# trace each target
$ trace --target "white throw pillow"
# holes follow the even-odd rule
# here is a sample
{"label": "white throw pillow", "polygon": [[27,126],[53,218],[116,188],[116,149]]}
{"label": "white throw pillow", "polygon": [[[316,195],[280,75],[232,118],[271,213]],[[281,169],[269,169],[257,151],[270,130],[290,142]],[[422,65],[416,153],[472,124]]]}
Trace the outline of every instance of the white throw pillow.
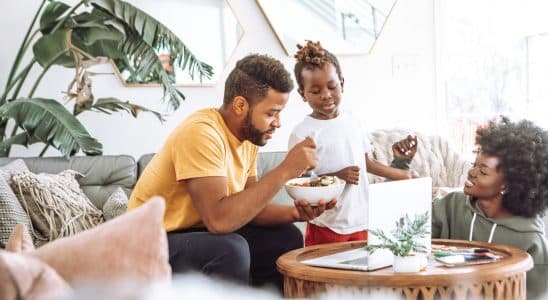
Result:
{"label": "white throw pillow", "polygon": [[118,187],[109,197],[103,206],[103,214],[105,221],[107,221],[121,215],[126,212],[128,203],[128,198],[126,194],[122,188]]}

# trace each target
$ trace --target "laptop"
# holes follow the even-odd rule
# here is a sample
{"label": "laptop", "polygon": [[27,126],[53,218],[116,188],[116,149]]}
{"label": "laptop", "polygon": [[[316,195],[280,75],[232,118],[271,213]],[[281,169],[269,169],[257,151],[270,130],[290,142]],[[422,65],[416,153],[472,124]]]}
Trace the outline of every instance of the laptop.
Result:
{"label": "laptop", "polygon": [[[381,229],[388,233],[392,232],[395,228],[396,222],[406,214],[412,219],[417,215],[428,212],[430,217],[428,224],[431,224],[432,186],[432,181],[430,177],[385,182],[369,185],[368,190],[369,211],[368,212],[369,220],[368,229]],[[393,262],[393,254],[387,249],[380,249],[370,254],[362,248],[360,248],[315,258],[301,261],[301,263],[313,266],[364,271],[371,271],[391,266]],[[426,238],[421,238],[419,242],[431,249],[431,237],[429,234]],[[378,238],[368,233],[368,244],[375,244],[379,243]]]}

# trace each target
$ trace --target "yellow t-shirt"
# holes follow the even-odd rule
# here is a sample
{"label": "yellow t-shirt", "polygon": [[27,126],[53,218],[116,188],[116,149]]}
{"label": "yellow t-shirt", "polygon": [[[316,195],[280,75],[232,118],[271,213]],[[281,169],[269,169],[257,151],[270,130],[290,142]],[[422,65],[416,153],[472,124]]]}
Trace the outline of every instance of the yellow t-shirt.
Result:
{"label": "yellow t-shirt", "polygon": [[128,205],[128,210],[136,208],[155,195],[163,196],[166,200],[166,210],[164,220],[164,226],[167,231],[203,226],[200,216],[186,188],[184,179],[214,176],[223,176],[227,178],[227,195],[243,191],[248,178],[257,174],[256,163],[258,147],[248,141],[241,142],[231,133],[219,112],[212,108],[198,111],[189,116],[171,133],[162,149],[151,160],[140,177],[131,195]]}

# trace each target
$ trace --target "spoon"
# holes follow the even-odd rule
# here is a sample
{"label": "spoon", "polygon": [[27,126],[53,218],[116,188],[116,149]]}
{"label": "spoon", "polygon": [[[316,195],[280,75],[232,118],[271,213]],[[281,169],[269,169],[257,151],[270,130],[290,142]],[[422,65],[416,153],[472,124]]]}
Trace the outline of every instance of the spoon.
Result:
{"label": "spoon", "polygon": [[[315,170],[311,170],[310,169],[309,174],[310,181],[316,181],[320,178],[319,177],[314,171]],[[316,143],[317,138],[318,134],[318,132],[320,131],[316,131],[312,133],[313,134],[307,137],[310,138]]]}

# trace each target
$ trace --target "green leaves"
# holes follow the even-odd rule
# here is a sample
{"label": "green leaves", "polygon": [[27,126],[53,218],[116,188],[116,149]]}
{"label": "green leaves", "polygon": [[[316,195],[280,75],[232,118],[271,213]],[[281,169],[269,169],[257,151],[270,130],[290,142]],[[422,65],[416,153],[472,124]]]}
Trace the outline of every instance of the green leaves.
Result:
{"label": "green leaves", "polygon": [[[170,106],[174,111],[186,97],[173,84],[173,76],[165,71],[158,57],[157,51],[168,51],[174,65],[189,72],[191,77],[208,78],[213,74],[211,66],[199,60],[173,32],[149,15],[128,3],[120,0],[83,0],[72,5],[59,1],[44,0],[38,9],[23,40],[7,80],[5,89],[0,97],[0,155],[8,155],[12,144],[27,145],[41,142],[55,147],[67,157],[81,150],[85,153],[91,155],[101,154],[102,145],[87,132],[76,116],[87,110],[110,114],[116,112],[129,112],[135,117],[141,112],[151,113],[162,122],[164,115],[147,108],[114,98],[107,97],[94,101],[89,77],[84,78],[82,74],[88,74],[87,68],[94,64],[107,62],[107,58],[115,61],[124,62],[134,78],[143,78],[162,85],[164,92],[164,99],[168,98]],[[54,99],[32,98],[42,79],[53,64],[75,69],[76,74],[73,83],[69,84],[68,98],[76,101],[72,114],[62,105]],[[30,85],[27,78],[37,61],[44,70]],[[34,56],[28,65],[20,70],[19,66],[31,44]],[[6,134],[8,119],[12,119],[21,130]],[[20,98],[21,87],[32,86],[26,98]]]}
{"label": "green leaves", "polygon": [[[154,114],[161,122],[165,121],[164,116],[157,112],[141,106],[129,103],[129,101],[122,101],[118,99],[114,98],[103,98],[98,100],[88,109],[91,110],[101,112],[108,114],[115,112],[124,111],[131,114],[132,116],[137,117],[140,112],[148,112]],[[76,116],[80,111],[75,111]]]}
{"label": "green leaves", "polygon": [[42,36],[34,45],[33,48],[34,55],[39,64],[44,68],[47,68],[52,65],[56,64],[71,68],[75,67],[75,60],[71,52],[71,35],[72,31],[69,29],[63,29],[47,35]]}
{"label": "green leaves", "polygon": [[391,232],[391,235],[386,234],[382,229],[371,229],[368,233],[378,237],[381,243],[377,245],[368,245],[364,247],[366,251],[371,252],[377,249],[385,248],[390,250],[395,256],[406,256],[413,252],[427,252],[427,247],[416,240],[425,237],[430,234],[429,227],[429,212],[425,212],[424,214],[418,215],[412,221],[407,214],[396,223],[396,229]]}
{"label": "green leaves", "polygon": [[[0,107],[0,115],[5,118],[12,118],[16,123],[16,125],[25,131],[27,138],[23,138],[19,135],[16,142],[26,146],[35,142],[41,142],[52,145],[67,157],[76,153],[81,150],[88,155],[98,155],[102,153],[102,146],[95,138],[91,137],[82,124],[56,100],[40,98],[20,98]],[[6,139],[3,144],[9,142]]]}
{"label": "green leaves", "polygon": [[39,22],[39,26],[40,30],[44,33],[48,33],[59,20],[61,16],[67,12],[70,8],[70,6],[62,2],[56,1],[50,1],[44,10],[42,14]]}
{"label": "green leaves", "polygon": [[214,74],[211,66],[199,60],[181,40],[170,30],[158,21],[134,6],[126,2],[117,0],[90,0],[89,2],[98,10],[123,24],[125,29],[126,38],[120,47],[127,56],[127,61],[132,62],[134,66],[129,66],[128,70],[132,72],[133,77],[145,78],[151,76],[157,79],[157,83],[162,84],[165,94],[169,96],[170,104],[174,110],[179,107],[180,101],[184,100],[184,95],[174,87],[169,77],[162,67],[157,55],[156,50],[168,51],[173,60],[176,67],[187,70],[192,79],[197,75],[201,81],[204,78],[209,78]]}

